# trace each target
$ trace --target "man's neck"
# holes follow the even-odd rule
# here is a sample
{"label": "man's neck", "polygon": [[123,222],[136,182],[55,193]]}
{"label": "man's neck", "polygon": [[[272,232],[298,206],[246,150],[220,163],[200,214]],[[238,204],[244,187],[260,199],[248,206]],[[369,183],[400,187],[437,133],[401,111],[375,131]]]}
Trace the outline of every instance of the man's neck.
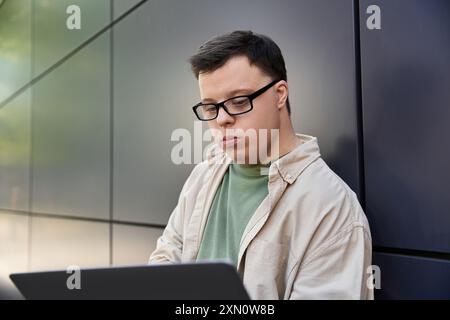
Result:
{"label": "man's neck", "polygon": [[293,150],[302,143],[302,142],[299,137],[296,136],[295,133],[293,133],[286,139],[281,144],[280,142],[279,158],[283,157],[285,155]]}

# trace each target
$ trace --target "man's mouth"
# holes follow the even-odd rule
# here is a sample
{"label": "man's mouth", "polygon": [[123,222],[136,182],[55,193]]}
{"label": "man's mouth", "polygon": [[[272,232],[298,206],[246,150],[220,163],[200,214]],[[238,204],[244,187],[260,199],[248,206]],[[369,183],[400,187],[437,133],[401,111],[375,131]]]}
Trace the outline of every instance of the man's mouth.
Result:
{"label": "man's mouth", "polygon": [[235,136],[224,136],[222,140],[223,146],[226,148],[233,146],[238,143],[239,137]]}

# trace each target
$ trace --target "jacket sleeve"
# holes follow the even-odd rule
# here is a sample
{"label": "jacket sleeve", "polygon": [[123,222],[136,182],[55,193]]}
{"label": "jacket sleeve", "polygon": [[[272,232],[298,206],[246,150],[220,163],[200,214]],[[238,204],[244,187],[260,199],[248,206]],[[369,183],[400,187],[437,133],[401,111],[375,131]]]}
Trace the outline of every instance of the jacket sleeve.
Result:
{"label": "jacket sleeve", "polygon": [[290,299],[373,299],[373,288],[367,284],[371,272],[370,270],[372,250],[370,233],[367,232],[362,225],[354,223],[327,241],[320,247],[300,265],[298,272],[293,284]]}
{"label": "jacket sleeve", "polygon": [[148,261],[149,264],[164,263],[173,263],[182,262],[182,255],[184,246],[185,232],[185,226],[195,205],[198,191],[205,181],[205,175],[207,174],[210,167],[210,162],[205,160],[195,166],[186,180],[179,195],[178,202],[171,214],[162,235],[157,239],[156,248],[151,254]]}
{"label": "jacket sleeve", "polygon": [[187,182],[182,190],[177,204],[171,215],[162,235],[158,238],[155,250],[151,254],[148,263],[150,264],[163,263],[170,262],[168,263],[181,262],[183,246],[183,231],[185,207],[185,194],[184,190],[187,184]]}

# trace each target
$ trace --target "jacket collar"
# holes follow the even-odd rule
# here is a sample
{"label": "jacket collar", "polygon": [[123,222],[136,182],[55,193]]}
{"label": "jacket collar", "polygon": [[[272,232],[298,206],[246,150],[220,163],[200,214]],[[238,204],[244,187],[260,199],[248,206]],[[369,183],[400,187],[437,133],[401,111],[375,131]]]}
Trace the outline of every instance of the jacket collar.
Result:
{"label": "jacket collar", "polygon": [[[301,134],[295,134],[301,140],[301,144],[300,144],[288,153],[273,162],[269,169],[269,181],[273,179],[272,176],[277,173],[285,181],[290,184],[294,183],[295,181],[302,172],[307,167],[320,156],[320,150],[318,144],[317,138],[309,135]],[[206,153],[206,159],[209,165],[218,164],[222,164],[229,165],[232,161],[224,151],[216,144],[212,144],[208,149]]]}
{"label": "jacket collar", "polygon": [[317,138],[312,136],[301,134],[295,134],[301,140],[301,144],[296,147],[288,153],[283,156],[277,160],[273,162],[271,166],[275,166],[283,180],[290,184],[294,183],[295,181],[305,168],[309,166],[315,160],[320,157],[320,150],[318,144]]}

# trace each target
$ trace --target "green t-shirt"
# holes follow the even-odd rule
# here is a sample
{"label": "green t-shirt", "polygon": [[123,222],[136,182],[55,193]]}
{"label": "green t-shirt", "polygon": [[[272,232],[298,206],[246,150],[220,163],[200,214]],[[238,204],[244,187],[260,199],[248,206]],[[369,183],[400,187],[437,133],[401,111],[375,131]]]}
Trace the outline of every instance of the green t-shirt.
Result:
{"label": "green t-shirt", "polygon": [[221,184],[217,190],[212,204],[198,254],[197,260],[222,259],[227,259],[232,261],[236,266],[238,257],[241,238],[249,220],[268,193],[268,169],[270,164],[264,165],[242,165],[231,163],[222,180]]}

